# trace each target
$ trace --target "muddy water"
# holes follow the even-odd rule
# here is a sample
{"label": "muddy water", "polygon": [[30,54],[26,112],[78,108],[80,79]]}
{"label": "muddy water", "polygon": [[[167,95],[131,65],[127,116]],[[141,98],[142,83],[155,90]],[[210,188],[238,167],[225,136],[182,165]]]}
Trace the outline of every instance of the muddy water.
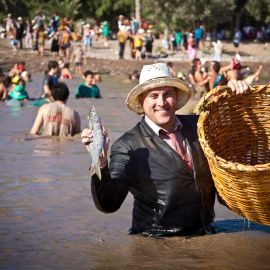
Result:
{"label": "muddy water", "polygon": [[[0,269],[145,269],[270,269],[270,227],[249,223],[220,205],[216,204],[216,221],[214,225],[217,231],[215,235],[191,238],[174,237],[161,239],[138,236],[129,236],[127,232],[131,224],[132,197],[128,196],[120,210],[113,214],[105,214],[97,211],[92,202],[88,172],[89,158],[78,137],[70,139],[64,139],[44,137],[35,137],[27,135],[36,116],[37,108],[32,107],[10,108],[1,103],[0,108],[0,181],[1,185],[0,206]],[[79,80],[69,82],[71,96],[68,103],[80,113],[83,127],[87,125],[86,118],[90,105],[95,105],[111,135],[113,141],[138,121],[139,117],[129,112],[123,104],[128,90],[132,85],[123,84],[115,77],[104,77],[100,84],[103,100],[74,100],[74,89]],[[34,76],[34,81],[27,86],[31,97],[38,97],[40,92],[41,76]]]}

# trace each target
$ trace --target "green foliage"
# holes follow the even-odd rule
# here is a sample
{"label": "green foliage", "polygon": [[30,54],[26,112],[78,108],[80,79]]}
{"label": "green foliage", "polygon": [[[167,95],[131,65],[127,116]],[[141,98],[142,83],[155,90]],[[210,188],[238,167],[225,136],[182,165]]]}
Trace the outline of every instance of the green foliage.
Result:
{"label": "green foliage", "polygon": [[80,0],[64,0],[60,1],[54,0],[56,1],[53,1],[55,5],[54,6],[55,10],[60,16],[69,18],[70,19],[74,19],[77,17],[78,17],[81,4]]}
{"label": "green foliage", "polygon": [[[153,23],[157,26],[157,28],[161,29],[168,25],[171,30],[179,29],[188,31],[193,29],[198,21],[204,21],[207,27],[214,28],[218,23],[222,23],[231,22],[235,5],[234,4],[234,0],[183,0],[171,0],[167,1],[159,0],[144,0],[143,3],[143,14],[147,18]],[[155,13],[152,11],[155,10]]]}
{"label": "green foliage", "polygon": [[6,14],[1,12],[0,13],[0,22],[1,22],[6,18]]}
{"label": "green foliage", "polygon": [[268,0],[259,0],[257,1],[249,0],[246,5],[246,10],[248,15],[252,17],[255,21],[260,22],[270,23],[270,1]]}
{"label": "green foliage", "polygon": [[42,13],[48,16],[50,16],[55,13],[62,17],[67,17],[71,19],[77,18],[75,17],[79,15],[79,10],[81,6],[81,1],[79,0],[64,0],[56,1],[58,0],[41,1],[27,0],[26,2],[29,10],[30,12],[29,16],[33,17],[40,13]]}
{"label": "green foliage", "polygon": [[98,0],[94,1],[97,3],[96,6],[95,15],[97,19],[112,21],[112,20],[116,21],[118,15],[122,14],[126,16],[129,16],[132,10],[131,10],[133,6],[133,1],[131,0],[117,0],[113,1],[109,0]]}
{"label": "green foliage", "polygon": [[4,13],[6,18],[7,13],[11,13],[14,17],[20,16],[22,13],[28,15],[28,8],[25,0],[21,1],[17,0],[0,0],[0,9],[1,13]]}
{"label": "green foliage", "polygon": [[[176,0],[141,0],[141,17],[147,20],[150,24],[154,25],[156,30],[160,32],[166,29],[174,30],[179,29],[188,31],[194,28],[197,21],[201,20],[205,23],[207,28],[215,29],[217,24],[233,25],[235,20],[250,18],[254,21],[268,23],[270,22],[270,0]],[[33,17],[40,13],[50,16],[56,12],[62,17],[67,17],[71,19],[82,19],[85,21],[95,20],[99,22],[106,20],[110,22],[111,28],[116,27],[116,23],[118,15],[122,14],[128,17],[135,13],[135,0],[58,0],[0,0],[0,10],[2,14],[12,13],[14,17],[18,16]]]}

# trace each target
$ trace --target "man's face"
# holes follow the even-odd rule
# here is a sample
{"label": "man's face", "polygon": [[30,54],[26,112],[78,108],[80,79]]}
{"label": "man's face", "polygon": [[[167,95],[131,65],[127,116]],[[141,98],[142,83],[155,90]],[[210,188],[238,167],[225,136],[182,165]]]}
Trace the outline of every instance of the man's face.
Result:
{"label": "man's face", "polygon": [[175,124],[176,99],[176,89],[173,87],[160,87],[146,92],[142,94],[141,101],[146,116],[147,116],[156,124],[165,129],[171,131]]}
{"label": "man's face", "polygon": [[88,75],[85,79],[86,85],[90,85],[94,84],[94,80],[93,75]]}
{"label": "man's face", "polygon": [[195,66],[197,66],[195,67],[199,70],[201,67],[202,66],[201,61],[197,61]]}

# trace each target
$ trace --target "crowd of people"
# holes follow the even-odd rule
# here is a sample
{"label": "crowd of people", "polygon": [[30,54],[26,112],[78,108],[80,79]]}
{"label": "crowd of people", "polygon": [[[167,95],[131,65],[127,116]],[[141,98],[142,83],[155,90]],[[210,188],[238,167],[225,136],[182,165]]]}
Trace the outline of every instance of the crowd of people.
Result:
{"label": "crowd of people", "polygon": [[[75,76],[83,78],[84,82],[77,86],[75,93],[75,98],[101,98],[100,88],[95,84],[102,78],[86,68],[86,57],[93,43],[102,35],[104,39],[104,46],[108,46],[110,33],[109,23],[104,21],[101,27],[87,23],[75,23],[65,18],[59,18],[56,13],[48,20],[41,13],[32,20],[24,20],[20,17],[13,19],[9,13],[6,19],[6,36],[10,39],[14,50],[24,48],[38,51],[40,56],[44,56],[44,45],[47,38],[51,39],[51,52],[57,59],[49,62],[42,84],[42,92],[39,99],[33,100],[29,96],[26,90],[26,83],[31,79],[31,75],[26,69],[24,62],[16,62],[7,76],[1,76],[0,85],[0,100],[7,100],[7,105],[12,105],[26,101],[31,101],[31,106],[38,106],[55,101],[50,90],[61,81],[71,79]],[[199,23],[192,32],[184,32],[179,29],[172,35],[166,36],[161,36],[163,48],[167,50],[185,51],[192,66],[188,72],[175,71],[172,61],[167,63],[173,78],[182,79],[188,83],[194,95],[201,96],[214,87],[225,84],[232,80],[242,80],[251,85],[258,80],[262,69],[262,65],[253,71],[242,63],[241,56],[237,52],[228,65],[221,65],[222,51],[222,36],[218,34],[216,40],[210,43],[214,50],[213,60],[202,63],[201,59],[197,57],[197,50],[205,48],[208,36],[203,23]],[[130,45],[130,59],[140,60],[147,58],[153,58],[153,46],[155,39],[153,32],[153,26],[144,21],[140,24],[138,20],[134,17],[130,19],[120,14],[117,23],[117,31],[116,37],[119,43],[119,58],[124,59],[126,43]],[[140,75],[137,70],[129,75],[129,79],[137,81]],[[71,72],[70,63],[74,64],[75,72]],[[233,38],[234,46],[239,48],[239,44]]]}
{"label": "crowd of people", "polygon": [[[45,43],[49,45],[51,54],[56,56],[65,57],[67,61],[70,61],[71,51],[76,50],[77,51],[73,57],[76,63],[83,63],[83,58],[91,55],[91,48],[94,42],[102,39],[104,43],[104,47],[108,47],[111,39],[116,39],[119,44],[119,59],[125,58],[125,47],[129,45],[129,58],[137,60],[153,57],[153,51],[155,40],[159,39],[161,42],[161,52],[154,53],[166,53],[168,50],[177,52],[182,51],[186,52],[189,60],[191,61],[195,58],[198,50],[207,49],[211,48],[214,52],[215,56],[215,61],[220,61],[222,46],[221,41],[226,40],[230,40],[237,51],[242,40],[245,39],[259,41],[265,41],[270,40],[270,27],[261,26],[256,28],[250,25],[243,26],[242,30],[238,29],[231,31],[222,29],[218,31],[214,32],[206,28],[203,22],[198,22],[196,27],[187,29],[177,28],[166,34],[159,33],[155,30],[155,26],[150,24],[145,20],[139,21],[134,17],[128,17],[120,14],[116,23],[112,27],[108,21],[104,21],[101,23],[91,23],[80,20],[75,22],[65,17],[62,18],[55,14],[50,17],[40,14],[31,19],[19,17],[15,18],[9,13],[3,22],[5,26],[2,31],[1,35],[9,38],[14,52],[18,49],[26,48],[38,52],[42,57],[44,54]],[[78,43],[83,47],[77,50]]]}
{"label": "crowd of people", "polygon": [[232,56],[230,63],[222,66],[220,62],[215,60],[209,61],[202,63],[201,59],[197,58],[193,58],[191,68],[188,73],[188,77],[190,85],[194,94],[201,96],[210,90],[217,86],[226,85],[228,81],[235,80],[241,80],[245,81],[249,86],[259,81],[259,77],[263,67],[260,63],[259,67],[255,70],[251,70],[249,66],[244,66],[241,60],[241,56],[237,53],[233,58]]}
{"label": "crowd of people", "polygon": [[[0,79],[0,100],[5,101],[7,106],[15,106],[40,107],[35,121],[30,133],[32,134],[62,136],[72,136],[80,132],[80,117],[78,113],[66,105],[69,95],[69,89],[65,82],[67,80],[72,78],[72,75],[70,71],[62,58],[61,57],[58,61],[52,60],[48,62],[48,66],[42,81],[40,96],[37,98],[30,97],[27,90],[27,84],[31,79],[31,74],[26,70],[26,66],[24,62],[16,62],[13,67],[9,70],[8,74],[1,74]],[[75,98],[101,98],[100,90],[96,83],[101,80],[101,76],[89,70],[86,70],[83,75],[85,81],[77,86]]]}
{"label": "crowd of people", "polygon": [[214,60],[202,62],[201,58],[195,58],[191,61],[191,65],[190,69],[186,73],[186,74],[181,71],[177,71],[174,67],[173,62],[166,62],[171,71],[172,76],[183,80],[187,82],[191,88],[193,95],[200,97],[215,87],[225,85],[232,80],[241,80],[246,82],[249,86],[258,82],[263,68],[261,63],[256,70],[253,70],[248,66],[243,65],[243,62],[239,54],[235,54],[231,59],[230,63],[226,65],[222,65],[219,61]]}

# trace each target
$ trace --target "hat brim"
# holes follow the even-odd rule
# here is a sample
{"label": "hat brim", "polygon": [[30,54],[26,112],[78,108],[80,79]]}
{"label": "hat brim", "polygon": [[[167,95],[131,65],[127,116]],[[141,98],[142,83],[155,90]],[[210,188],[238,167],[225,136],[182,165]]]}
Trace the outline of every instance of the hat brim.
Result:
{"label": "hat brim", "polygon": [[176,109],[178,110],[184,106],[187,102],[191,96],[191,90],[189,86],[183,80],[175,78],[156,78],[158,79],[153,79],[146,82],[138,85],[131,90],[127,97],[126,102],[127,105],[129,109],[137,113],[138,114],[143,114],[144,110],[140,102],[138,97],[143,93],[149,90],[157,88],[164,87],[168,86],[175,87],[177,91],[176,100],[177,98],[176,105]]}

